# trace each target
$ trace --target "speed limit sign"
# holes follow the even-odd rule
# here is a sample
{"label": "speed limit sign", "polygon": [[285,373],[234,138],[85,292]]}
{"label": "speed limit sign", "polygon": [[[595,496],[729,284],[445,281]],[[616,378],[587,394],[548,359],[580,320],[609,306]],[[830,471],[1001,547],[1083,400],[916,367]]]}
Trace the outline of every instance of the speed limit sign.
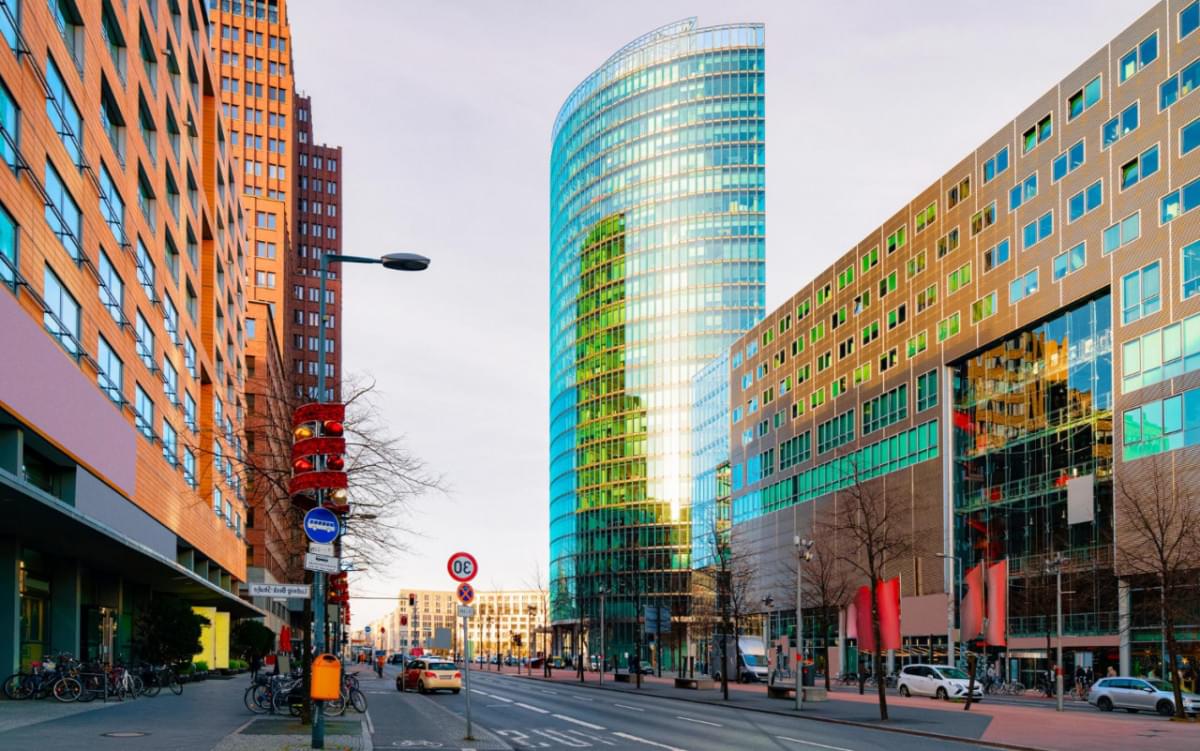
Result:
{"label": "speed limit sign", "polygon": [[449,574],[455,581],[462,582],[469,582],[476,576],[478,567],[476,559],[471,554],[464,552],[459,552],[452,555],[449,560],[447,566]]}

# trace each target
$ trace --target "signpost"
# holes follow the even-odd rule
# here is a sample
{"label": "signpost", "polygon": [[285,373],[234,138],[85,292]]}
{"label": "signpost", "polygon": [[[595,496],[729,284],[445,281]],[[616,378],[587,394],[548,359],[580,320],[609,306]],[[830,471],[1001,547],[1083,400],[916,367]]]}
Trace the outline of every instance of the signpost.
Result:
{"label": "signpost", "polygon": [[310,599],[310,586],[305,584],[282,584],[260,583],[249,583],[249,596],[255,597],[289,598]]}
{"label": "signpost", "polygon": [[328,509],[317,505],[306,513],[303,522],[303,530],[311,542],[321,544],[331,544],[336,540],[340,532],[340,524],[336,515]]}
{"label": "signpost", "polygon": [[339,560],[333,557],[311,553],[306,553],[304,566],[305,570],[326,573],[335,574],[339,572]]}
{"label": "signpost", "polygon": [[307,552],[331,557],[335,556],[335,546],[331,543],[320,543],[310,542],[308,548]]}
{"label": "signpost", "polygon": [[456,589],[456,595],[461,604],[457,614],[462,617],[463,642],[463,663],[466,727],[466,740],[473,740],[470,698],[470,661],[467,654],[469,619],[474,614],[474,608],[470,607],[475,598],[474,588],[468,583],[475,578],[478,568],[477,560],[471,554],[464,552],[457,552],[450,557],[447,564],[448,573],[459,585]]}

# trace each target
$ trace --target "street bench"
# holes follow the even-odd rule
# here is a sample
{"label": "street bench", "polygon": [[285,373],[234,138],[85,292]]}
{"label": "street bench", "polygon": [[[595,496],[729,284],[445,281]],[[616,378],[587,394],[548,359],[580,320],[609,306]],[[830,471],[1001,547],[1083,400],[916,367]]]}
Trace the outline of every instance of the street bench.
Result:
{"label": "street bench", "polygon": [[632,674],[627,672],[621,672],[619,671],[614,673],[614,680],[619,683],[630,683],[632,679]]}
{"label": "street bench", "polygon": [[712,689],[716,687],[715,681],[708,677],[691,678],[683,677],[675,677],[674,682],[675,688],[698,690]]}
{"label": "street bench", "polygon": [[[775,684],[768,686],[768,698],[775,699],[794,699],[795,695],[795,687],[782,684]],[[802,699],[806,702],[823,702],[828,700],[826,689],[822,687],[810,687],[803,687]]]}

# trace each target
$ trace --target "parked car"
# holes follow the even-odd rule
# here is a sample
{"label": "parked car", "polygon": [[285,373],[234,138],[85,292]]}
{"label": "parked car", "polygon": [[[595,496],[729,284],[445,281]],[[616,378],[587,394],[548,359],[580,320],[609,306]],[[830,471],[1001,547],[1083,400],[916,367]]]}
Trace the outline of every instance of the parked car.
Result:
{"label": "parked car", "polygon": [[396,681],[397,690],[411,689],[415,688],[419,693],[427,693],[440,690],[449,690],[457,695],[460,691],[462,675],[455,664],[440,658],[425,659],[419,658],[409,662],[402,681],[401,676],[397,676]]}
{"label": "parked car", "polygon": [[[966,699],[969,685],[969,675],[960,668],[944,665],[913,664],[906,666],[901,670],[898,681],[898,691],[903,696],[921,695],[932,696],[942,700],[959,699]],[[983,697],[982,683],[976,682],[972,694],[972,701],[981,701]]]}
{"label": "parked car", "polygon": [[550,658],[550,664],[552,668],[557,669],[562,669],[567,667],[567,662],[560,656],[554,656]]}
{"label": "parked car", "polygon": [[[1132,714],[1143,710],[1154,711],[1163,716],[1170,716],[1175,713],[1174,694],[1173,687],[1169,682],[1157,679],[1148,679],[1118,676],[1104,678],[1095,682],[1089,690],[1087,701],[1102,711],[1111,711],[1115,708],[1121,708]],[[1184,713],[1195,716],[1200,710],[1200,695],[1184,691],[1182,695]]]}
{"label": "parked car", "polygon": [[545,657],[536,657],[528,663],[530,669],[542,669],[545,661]]}

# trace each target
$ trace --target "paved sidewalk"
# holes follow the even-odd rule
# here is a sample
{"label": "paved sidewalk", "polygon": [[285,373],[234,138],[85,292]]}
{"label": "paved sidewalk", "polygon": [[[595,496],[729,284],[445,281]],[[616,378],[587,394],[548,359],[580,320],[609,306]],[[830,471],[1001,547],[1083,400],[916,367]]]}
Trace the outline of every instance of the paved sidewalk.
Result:
{"label": "paved sidewalk", "polygon": [[[303,726],[297,718],[266,715],[253,718],[237,730],[224,738],[212,751],[298,751],[311,748],[311,726]],[[325,751],[363,751],[370,748],[367,721],[356,715],[348,718],[328,718],[326,724]]]}
{"label": "paved sidewalk", "polygon": [[[613,682],[611,674],[606,676],[602,689],[666,697],[701,703],[718,704],[830,722],[841,722],[910,733],[948,736],[1019,748],[1055,751],[1123,751],[1140,748],[1156,751],[1196,751],[1200,746],[1200,723],[1180,723],[1143,715],[1133,716],[1103,714],[1097,711],[1086,717],[1077,712],[1058,713],[1044,708],[985,702],[973,705],[971,711],[964,711],[961,703],[940,702],[925,698],[888,696],[889,722],[879,722],[876,693],[832,692],[827,702],[806,703],[803,713],[797,715],[790,701],[767,699],[764,686],[730,684],[730,701],[723,702],[719,689],[700,691],[674,688],[672,679],[643,676],[643,689]],[[559,670],[548,680],[535,671],[534,679],[580,685],[575,671]],[[600,689],[597,673],[586,673],[583,685]],[[515,670],[509,668],[501,672],[515,676]],[[521,678],[530,678],[522,671]]]}

